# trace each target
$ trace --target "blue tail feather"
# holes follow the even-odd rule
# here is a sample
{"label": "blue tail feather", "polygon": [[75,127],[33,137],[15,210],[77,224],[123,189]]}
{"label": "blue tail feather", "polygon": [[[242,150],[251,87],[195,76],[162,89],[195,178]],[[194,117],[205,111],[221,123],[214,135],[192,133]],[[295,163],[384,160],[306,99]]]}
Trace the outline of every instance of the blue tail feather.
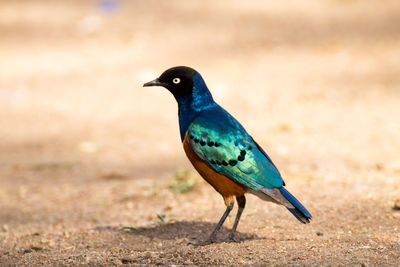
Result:
{"label": "blue tail feather", "polygon": [[279,189],[281,193],[294,207],[295,208],[288,208],[288,209],[300,222],[305,223],[309,223],[312,217],[310,213],[308,211],[293,195],[288,192],[285,188],[281,187]]}

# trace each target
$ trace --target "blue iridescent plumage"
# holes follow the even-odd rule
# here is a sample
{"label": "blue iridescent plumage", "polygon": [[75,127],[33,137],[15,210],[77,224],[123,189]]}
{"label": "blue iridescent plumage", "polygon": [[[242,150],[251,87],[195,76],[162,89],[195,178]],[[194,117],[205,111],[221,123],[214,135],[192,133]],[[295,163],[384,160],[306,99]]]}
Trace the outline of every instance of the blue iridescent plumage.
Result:
{"label": "blue iridescent plumage", "polygon": [[213,99],[211,94],[207,88],[201,76],[198,73],[193,76],[193,93],[188,95],[177,97],[178,106],[179,110],[179,119],[181,140],[183,141],[186,132],[190,124],[194,119],[200,115],[202,111],[213,107],[217,106]]}
{"label": "blue iridescent plumage", "polygon": [[[259,150],[256,144],[240,123],[214,101],[200,74],[197,73],[193,78],[194,83],[192,95],[177,98],[179,109],[179,116],[181,139],[184,139],[186,132],[192,137],[202,139],[207,143],[214,142],[221,144],[219,147],[214,146],[202,145],[192,139],[191,143],[194,149],[213,169],[226,175],[256,191],[263,187],[271,188],[283,186],[283,181],[279,172],[270,159]],[[245,151],[244,160],[239,159],[241,151]],[[235,167],[228,163],[233,160],[236,161]],[[229,165],[218,164],[216,163],[225,161]]]}
{"label": "blue iridescent plumage", "polygon": [[[264,156],[255,143],[240,124],[219,105],[215,105],[214,107],[206,109],[199,113],[197,117],[193,120],[188,129],[188,134],[191,138],[190,143],[198,155],[208,163],[215,170],[254,190],[258,191],[264,187],[271,188],[283,186],[283,181],[276,167]],[[219,147],[207,145],[210,141],[219,144]],[[202,145],[201,141],[207,144]],[[200,141],[196,142],[198,138]]]}

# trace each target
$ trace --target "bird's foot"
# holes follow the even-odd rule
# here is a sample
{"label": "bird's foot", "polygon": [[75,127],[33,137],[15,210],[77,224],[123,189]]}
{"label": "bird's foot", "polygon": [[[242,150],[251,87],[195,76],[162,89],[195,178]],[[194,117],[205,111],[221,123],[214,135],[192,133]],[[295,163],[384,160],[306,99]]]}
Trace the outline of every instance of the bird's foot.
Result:
{"label": "bird's foot", "polygon": [[243,241],[243,239],[235,237],[235,235],[234,234],[230,234],[227,238],[222,241],[227,242],[232,242],[239,243]]}
{"label": "bird's foot", "polygon": [[188,245],[191,245],[196,247],[205,246],[210,244],[215,243],[215,240],[210,238],[204,241],[198,242],[189,242]]}

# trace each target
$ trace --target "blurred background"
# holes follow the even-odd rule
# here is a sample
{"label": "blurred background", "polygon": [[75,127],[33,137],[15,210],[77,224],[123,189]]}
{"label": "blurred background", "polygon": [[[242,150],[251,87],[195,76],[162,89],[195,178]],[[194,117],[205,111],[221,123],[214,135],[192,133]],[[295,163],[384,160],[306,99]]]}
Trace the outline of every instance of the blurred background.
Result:
{"label": "blurred background", "polygon": [[[101,226],[117,227],[124,225],[144,226],[184,220],[216,222],[224,209],[222,199],[194,173],[184,154],[179,137],[176,102],[164,88],[143,88],[142,84],[157,77],[168,68],[179,65],[191,66],[201,73],[217,102],[229,110],[267,151],[281,171],[289,188],[311,211],[315,218],[313,228],[296,225],[290,233],[302,243],[301,233],[325,232],[324,240],[313,245],[321,249],[318,253],[333,261],[352,246],[358,258],[348,259],[348,263],[371,261],[391,263],[397,261],[400,236],[389,234],[400,225],[396,202],[400,195],[400,59],[400,4],[397,0],[374,1],[349,0],[303,1],[193,1],[141,1],[16,0],[0,2],[0,242],[4,254],[0,260],[8,263],[49,260],[78,253],[67,248],[96,241],[86,236],[88,230]],[[239,229],[243,232],[269,237],[274,225],[291,226],[294,220],[280,208],[251,197]],[[173,236],[183,225],[168,230],[171,237],[161,241],[176,245],[176,239],[201,235],[193,229],[202,229],[204,238],[213,225],[201,227],[190,224],[183,236]],[[145,236],[133,234],[126,246],[142,245],[151,250],[152,244]],[[339,252],[326,252],[325,242],[340,242],[340,234],[349,240],[348,247],[334,246]],[[222,253],[209,256],[221,264],[240,263],[235,256],[225,259]],[[113,237],[128,238],[122,233],[111,232],[104,240],[111,246],[121,247]],[[170,263],[152,254],[147,263]],[[258,263],[267,261],[259,255],[241,263]],[[248,241],[253,250],[266,248],[257,241]],[[354,239],[375,250],[360,250]],[[109,263],[106,257],[98,256],[92,263]],[[191,262],[174,262],[209,264],[194,256]],[[296,246],[282,252],[296,256]],[[97,253],[105,253],[110,247],[102,247]],[[81,254],[92,254],[86,247]],[[385,258],[378,252],[387,251]]]}

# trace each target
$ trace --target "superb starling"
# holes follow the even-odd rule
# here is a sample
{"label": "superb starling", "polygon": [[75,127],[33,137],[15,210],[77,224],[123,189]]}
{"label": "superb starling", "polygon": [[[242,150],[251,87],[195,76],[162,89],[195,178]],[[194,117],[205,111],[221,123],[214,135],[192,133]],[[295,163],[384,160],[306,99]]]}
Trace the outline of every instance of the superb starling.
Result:
{"label": "superb starling", "polygon": [[168,69],[157,79],[144,84],[144,86],[162,86],[169,90],[175,98],[178,104],[179,125],[181,138],[186,155],[199,173],[215,190],[221,194],[227,207],[225,212],[207,240],[193,245],[205,245],[214,242],[218,231],[233,207],[235,197],[238,204],[238,210],[233,227],[228,239],[235,242],[234,235],[246,202],[245,193],[251,193],[264,200],[273,202],[284,206],[302,223],[310,223],[311,215],[303,205],[291,194],[284,188],[285,184],[278,170],[268,155],[248,133],[238,121],[219,105],[215,102],[201,75],[195,70],[188,67],[180,66]]}

